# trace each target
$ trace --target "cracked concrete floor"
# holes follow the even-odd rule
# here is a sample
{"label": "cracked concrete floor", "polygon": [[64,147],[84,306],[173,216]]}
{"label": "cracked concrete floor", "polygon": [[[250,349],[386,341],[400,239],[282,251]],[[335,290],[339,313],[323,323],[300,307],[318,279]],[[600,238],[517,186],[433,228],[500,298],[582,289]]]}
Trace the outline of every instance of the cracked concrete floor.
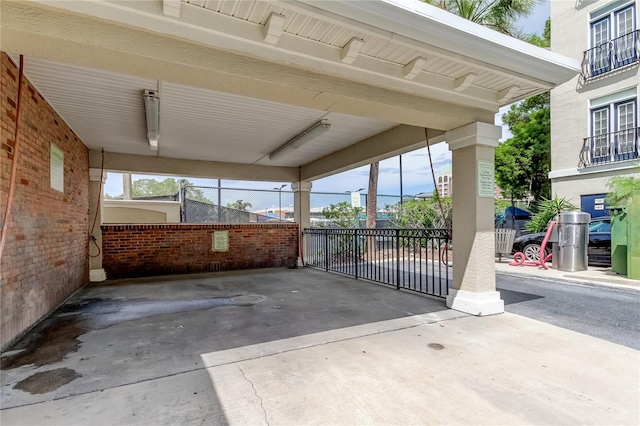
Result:
{"label": "cracked concrete floor", "polygon": [[[639,424],[638,351],[511,314],[476,319],[444,308],[441,302],[313,270],[296,271],[274,270],[268,271],[124,281],[86,288],[14,349],[23,352],[3,357],[1,418],[3,425],[22,424],[527,424]],[[26,379],[55,370],[49,380]],[[431,343],[442,344],[443,350],[432,350]]]}

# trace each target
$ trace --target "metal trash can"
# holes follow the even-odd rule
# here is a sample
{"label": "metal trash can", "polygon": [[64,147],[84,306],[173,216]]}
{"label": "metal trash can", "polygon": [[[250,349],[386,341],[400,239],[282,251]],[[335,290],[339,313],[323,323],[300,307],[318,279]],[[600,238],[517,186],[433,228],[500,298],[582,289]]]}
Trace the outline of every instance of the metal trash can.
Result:
{"label": "metal trash can", "polygon": [[558,248],[557,269],[562,271],[573,272],[587,270],[588,261],[587,248],[588,250],[590,214],[583,212],[567,212],[558,214]]}

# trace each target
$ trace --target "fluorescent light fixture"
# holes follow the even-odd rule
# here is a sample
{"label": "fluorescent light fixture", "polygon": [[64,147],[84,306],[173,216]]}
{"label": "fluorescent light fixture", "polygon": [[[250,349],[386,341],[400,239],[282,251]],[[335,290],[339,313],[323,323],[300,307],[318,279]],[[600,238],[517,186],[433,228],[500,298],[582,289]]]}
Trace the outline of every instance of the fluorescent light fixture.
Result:
{"label": "fluorescent light fixture", "polygon": [[269,156],[270,160],[275,160],[284,156],[317,137],[329,130],[331,126],[329,119],[321,119],[283,144],[275,150],[270,153]]}
{"label": "fluorescent light fixture", "polygon": [[151,90],[144,90],[143,97],[145,106],[147,127],[147,136],[150,149],[154,151],[158,151],[159,133],[159,109],[160,99],[157,91]]}

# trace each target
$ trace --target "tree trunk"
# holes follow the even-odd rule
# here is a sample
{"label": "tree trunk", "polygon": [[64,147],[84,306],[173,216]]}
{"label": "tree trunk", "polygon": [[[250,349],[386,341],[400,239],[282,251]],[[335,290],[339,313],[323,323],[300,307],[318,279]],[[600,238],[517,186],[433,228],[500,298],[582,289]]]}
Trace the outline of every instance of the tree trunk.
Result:
{"label": "tree trunk", "polygon": [[[368,187],[366,209],[366,229],[376,229],[377,209],[377,189],[379,169],[379,162],[375,162],[370,165],[369,182]],[[367,245],[369,254],[369,258],[373,258],[376,248],[376,236],[370,236],[367,240]]]}
{"label": "tree trunk", "polygon": [[377,209],[377,190],[379,166],[379,162],[375,162],[370,165],[369,182],[368,186],[366,210],[366,228],[370,229],[374,229],[376,227]]}

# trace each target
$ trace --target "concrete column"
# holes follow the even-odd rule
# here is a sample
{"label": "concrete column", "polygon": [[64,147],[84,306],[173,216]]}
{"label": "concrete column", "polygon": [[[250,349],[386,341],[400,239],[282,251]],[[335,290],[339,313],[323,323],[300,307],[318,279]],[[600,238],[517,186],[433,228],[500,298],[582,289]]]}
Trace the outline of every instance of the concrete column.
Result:
{"label": "concrete column", "polygon": [[102,235],[101,231],[103,203],[101,201],[103,198],[103,188],[106,181],[106,172],[104,173],[102,183],[101,180],[101,170],[96,168],[90,168],[89,197],[90,214],[89,215],[89,231],[90,233],[95,219],[95,227],[91,236],[95,239],[95,243],[90,240],[89,249],[89,257],[90,281],[97,282],[106,280],[106,274],[102,265]]}
{"label": "concrete column", "polygon": [[445,138],[452,152],[453,174],[453,286],[447,298],[447,307],[475,315],[490,315],[504,312],[504,304],[495,288],[495,240],[494,217],[494,152],[501,134],[501,128],[492,124],[477,122],[446,132]]}
{"label": "concrete column", "polygon": [[312,183],[307,181],[300,182],[294,182],[291,184],[291,188],[294,193],[294,218],[299,227],[299,234],[298,241],[299,253],[297,261],[297,266],[300,267],[304,266],[301,255],[301,249],[306,247],[302,231],[306,228],[310,228],[310,192],[312,187]]}

